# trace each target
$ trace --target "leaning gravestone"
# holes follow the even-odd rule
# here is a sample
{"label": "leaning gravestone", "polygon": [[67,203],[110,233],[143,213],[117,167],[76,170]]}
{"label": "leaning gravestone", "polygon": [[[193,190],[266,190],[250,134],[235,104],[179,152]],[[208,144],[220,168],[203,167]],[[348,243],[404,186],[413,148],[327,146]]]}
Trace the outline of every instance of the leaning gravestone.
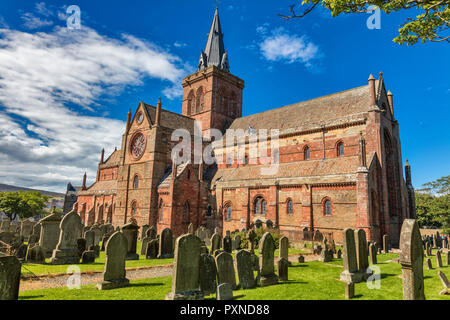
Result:
{"label": "leaning gravestone", "polygon": [[175,246],[175,252],[172,282],[172,291],[166,296],[166,300],[202,300],[204,296],[202,291],[199,290],[200,280],[199,272],[200,268],[200,254],[201,240],[196,236],[192,234],[186,234],[177,238]]}
{"label": "leaning gravestone", "polygon": [[450,284],[447,278],[443,272],[442,271],[438,271],[438,275],[444,287],[444,288],[440,293],[440,295],[449,295],[450,293]]}
{"label": "leaning gravestone", "polygon": [[243,289],[253,288],[257,285],[254,276],[253,268],[252,253],[247,250],[239,250],[235,256],[235,269],[236,269],[240,287]]}
{"label": "leaning gravestone", "polygon": [[127,260],[139,260],[139,256],[136,252],[137,248],[137,242],[138,232],[139,226],[132,222],[125,225],[121,228],[121,230],[124,236],[127,240],[128,247],[128,251],[126,257]]}
{"label": "leaning gravestone", "polygon": [[282,258],[278,260],[277,264],[278,276],[280,281],[288,281],[288,271],[289,263],[287,259],[283,258]]}
{"label": "leaning gravestone", "polygon": [[268,231],[262,237],[260,241],[259,247],[260,259],[260,282],[261,286],[265,286],[272,285],[278,283],[278,278],[274,272],[274,258],[275,244],[274,240],[272,236]]}
{"label": "leaning gravestone", "polygon": [[215,252],[216,250],[220,250],[221,248],[221,241],[222,243],[221,237],[218,233],[214,233],[211,238],[211,252]]}
{"label": "leaning gravestone", "polygon": [[217,282],[216,284],[217,272],[216,265],[214,257],[208,254],[201,254],[200,257],[199,275],[200,289],[206,296],[215,292],[216,292]]}
{"label": "leaning gravestone", "polygon": [[61,222],[61,217],[57,213],[53,213],[48,216],[44,218],[40,221],[41,228],[39,244],[43,249],[45,253],[46,258],[52,257],[53,251],[56,247],[58,243],[60,234],[60,230],[59,226]]}
{"label": "leaning gravestone", "polygon": [[428,258],[426,259],[427,269],[429,270],[433,269],[432,267],[432,263],[430,258]]}
{"label": "leaning gravestone", "polygon": [[173,242],[173,237],[172,230],[168,228],[166,228],[162,230],[160,237],[159,244],[159,248],[158,259],[169,259],[174,257]]}
{"label": "leaning gravestone", "polygon": [[358,271],[362,274],[363,274],[366,279],[367,276],[366,271],[368,267],[368,255],[366,235],[365,231],[362,229],[356,229],[355,232],[355,243],[357,262]]}
{"label": "leaning gravestone", "polygon": [[236,279],[233,261],[233,258],[231,254],[227,252],[222,252],[215,258],[218,278],[218,284],[227,283],[231,284],[233,289],[236,290]]}
{"label": "leaning gravestone", "polygon": [[77,243],[78,236],[81,231],[81,219],[76,211],[72,211],[65,215],[60,224],[60,236],[59,241],[55,249],[50,260],[51,264],[59,265],[64,264],[78,264],[80,260]]}
{"label": "leaning gravestone", "polygon": [[192,234],[194,234],[194,227],[193,223],[191,223],[188,225],[188,229],[187,233]]}
{"label": "leaning gravestone", "polygon": [[125,262],[129,247],[127,242],[127,238],[120,232],[115,232],[109,239],[107,242],[105,251],[106,255],[106,259],[105,264],[103,275],[103,280],[96,285],[99,290],[105,290],[129,286],[129,281],[126,276]]}
{"label": "leaning gravestone", "polygon": [[21,269],[21,264],[17,257],[13,256],[5,256],[0,258],[0,300],[17,300],[18,298],[20,281]]}
{"label": "leaning gravestone", "polygon": [[343,232],[343,259],[344,271],[340,275],[340,280],[348,283],[353,282],[357,283],[363,281],[363,275],[358,270],[356,253],[355,242],[355,234],[353,230],[347,227]]}
{"label": "leaning gravestone", "polygon": [[425,300],[423,270],[423,250],[419,227],[415,219],[405,219],[402,226],[400,237],[400,263],[402,268],[403,290],[403,300]]}

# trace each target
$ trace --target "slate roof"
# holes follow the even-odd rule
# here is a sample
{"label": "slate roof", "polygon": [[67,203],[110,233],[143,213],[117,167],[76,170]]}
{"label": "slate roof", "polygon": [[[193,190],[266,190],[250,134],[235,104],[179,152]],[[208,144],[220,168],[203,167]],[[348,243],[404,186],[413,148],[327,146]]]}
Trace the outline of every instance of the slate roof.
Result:
{"label": "slate roof", "polygon": [[[167,188],[169,187],[172,180],[172,174],[171,170],[167,170],[167,171],[164,176],[161,180],[157,187],[160,188]],[[175,176],[179,177],[187,167],[188,163],[180,165],[177,168],[177,175]]]}
{"label": "slate roof", "polygon": [[104,164],[100,164],[100,168],[107,168],[119,166],[120,158],[120,150],[118,150],[116,149],[103,163]]}
{"label": "slate roof", "polygon": [[108,194],[108,195],[117,193],[117,180],[104,180],[102,181],[98,181],[91,185],[87,190],[78,192],[78,195],[103,195]]}
{"label": "slate roof", "polygon": [[[162,109],[160,121],[160,126],[168,128],[173,130],[183,128],[189,131],[193,136],[194,132],[195,119],[176,113],[163,109]],[[156,107],[143,103],[148,116],[152,124],[156,123],[155,122],[156,116]]]}

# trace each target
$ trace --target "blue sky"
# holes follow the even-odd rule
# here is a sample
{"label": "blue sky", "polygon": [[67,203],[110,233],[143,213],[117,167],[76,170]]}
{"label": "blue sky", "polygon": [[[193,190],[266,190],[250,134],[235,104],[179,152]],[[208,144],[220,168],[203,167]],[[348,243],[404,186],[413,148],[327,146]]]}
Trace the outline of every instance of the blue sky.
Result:
{"label": "blue sky", "polygon": [[[56,1],[41,2],[1,0],[0,8],[0,182],[23,186],[62,191],[69,180],[78,185],[85,170],[92,183],[102,146],[110,153],[120,142],[127,110],[136,108],[140,100],[154,105],[161,95],[164,108],[181,113],[181,78],[195,70],[201,50],[205,44],[216,5],[216,1],[76,1],[72,2]],[[450,135],[449,131],[450,101],[450,45],[442,43],[430,43],[411,46],[400,46],[392,42],[398,28],[413,11],[381,16],[381,30],[369,30],[365,24],[369,14],[351,15],[333,18],[321,7],[303,19],[282,20],[277,13],[287,13],[291,1],[221,0],[218,6],[232,73],[245,80],[243,114],[247,115],[348,89],[366,84],[371,72],[378,78],[378,72],[383,71],[386,85],[394,94],[395,115],[400,125],[403,161],[407,158],[412,166],[413,182],[416,188],[426,182],[450,174]],[[66,30],[66,11],[68,5],[78,5],[81,10],[81,30]]]}

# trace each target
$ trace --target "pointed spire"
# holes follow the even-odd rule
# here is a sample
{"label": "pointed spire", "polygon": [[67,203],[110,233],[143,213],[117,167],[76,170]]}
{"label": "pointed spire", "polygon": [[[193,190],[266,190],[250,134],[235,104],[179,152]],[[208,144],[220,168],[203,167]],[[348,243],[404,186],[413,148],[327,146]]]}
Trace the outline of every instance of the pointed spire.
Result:
{"label": "pointed spire", "polygon": [[375,83],[375,79],[373,75],[371,73],[368,80],[369,86],[370,104],[372,106],[376,105],[376,94]]}
{"label": "pointed spire", "polygon": [[218,67],[228,72],[229,70],[228,56],[225,50],[224,42],[223,40],[224,36],[222,32],[221,27],[220,20],[218,12],[218,8],[216,8],[213,20],[206,45],[205,50],[201,52],[198,70],[201,70],[208,67],[213,65]]}
{"label": "pointed spire", "polygon": [[103,164],[104,162],[105,149],[103,148],[101,152],[101,155],[100,164]]}
{"label": "pointed spire", "polygon": [[127,115],[127,121],[126,128],[126,132],[128,132],[131,124],[131,108],[130,108]]}
{"label": "pointed spire", "polygon": [[407,186],[412,186],[411,171],[411,167],[408,161],[408,159],[406,159],[405,168],[405,181]]}
{"label": "pointed spire", "polygon": [[83,181],[81,189],[84,190],[88,189],[86,187],[87,174],[86,171],[83,177]]}
{"label": "pointed spire", "polygon": [[157,104],[155,120],[155,125],[158,126],[160,125],[161,113],[162,107],[161,98],[160,96]]}

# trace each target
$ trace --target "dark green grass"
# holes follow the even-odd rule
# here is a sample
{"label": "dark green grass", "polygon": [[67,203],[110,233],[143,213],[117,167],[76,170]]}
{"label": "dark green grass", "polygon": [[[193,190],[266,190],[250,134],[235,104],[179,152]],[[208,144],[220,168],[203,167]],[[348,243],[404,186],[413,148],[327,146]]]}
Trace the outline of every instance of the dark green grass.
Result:
{"label": "dark green grass", "polygon": [[[234,291],[235,298],[245,300],[343,300],[345,284],[339,281],[339,276],[342,271],[342,259],[335,260],[326,264],[318,261],[308,262],[303,264],[293,263],[289,270],[289,281],[281,283],[277,285],[252,289]],[[99,292],[94,285],[83,286],[80,290],[70,290],[65,288],[25,291],[20,293],[19,299],[68,300],[163,300],[171,288],[171,277],[156,278],[131,281],[131,287]],[[355,299],[368,300],[402,300],[402,290],[401,267],[398,263],[386,261],[398,258],[398,254],[378,255],[378,266],[381,270],[381,288],[369,290],[366,282],[355,284]],[[439,293],[443,287],[437,275],[438,269],[428,270],[424,267],[425,295],[428,300],[450,300],[450,296],[440,296]],[[450,266],[445,266],[439,269],[450,276]],[[206,299],[215,299],[214,294]],[[436,259],[432,259],[434,266]]]}

